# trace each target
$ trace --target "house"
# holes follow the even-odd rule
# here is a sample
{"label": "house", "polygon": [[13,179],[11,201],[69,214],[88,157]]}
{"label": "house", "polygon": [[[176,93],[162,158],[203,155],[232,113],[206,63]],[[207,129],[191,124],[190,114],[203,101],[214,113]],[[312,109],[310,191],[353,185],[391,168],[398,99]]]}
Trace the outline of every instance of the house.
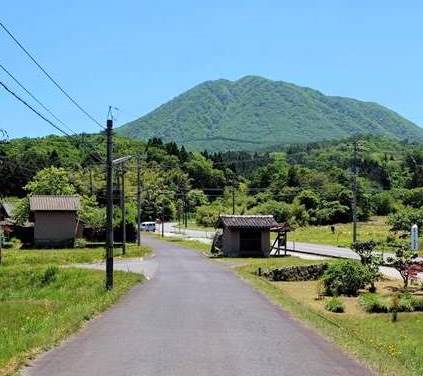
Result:
{"label": "house", "polygon": [[80,237],[82,231],[82,227],[79,220],[80,200],[79,196],[75,195],[34,195],[29,197],[31,217],[34,224],[34,245],[44,247],[62,247],[73,246],[76,238]]}
{"label": "house", "polygon": [[6,202],[0,202],[0,222],[6,221],[7,220],[11,220],[12,216],[12,213],[14,208],[13,204]]}
{"label": "house", "polygon": [[10,203],[6,202],[0,202],[0,231],[5,234],[7,235],[11,233],[14,223],[13,217],[13,213],[14,205]]}
{"label": "house", "polygon": [[218,227],[223,229],[221,244],[223,255],[229,257],[265,257],[269,256],[271,250],[270,241],[270,229],[279,225],[272,215],[223,215],[219,217]]}

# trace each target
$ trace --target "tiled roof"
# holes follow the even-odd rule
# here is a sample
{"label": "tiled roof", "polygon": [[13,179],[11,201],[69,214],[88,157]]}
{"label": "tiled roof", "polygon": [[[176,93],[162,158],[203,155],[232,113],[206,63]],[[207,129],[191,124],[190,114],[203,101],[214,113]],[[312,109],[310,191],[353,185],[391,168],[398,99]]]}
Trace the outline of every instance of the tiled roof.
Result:
{"label": "tiled roof", "polygon": [[33,211],[78,211],[80,208],[80,200],[79,196],[75,195],[34,195],[30,197],[30,210]]}
{"label": "tiled roof", "polygon": [[269,229],[273,227],[278,226],[278,224],[272,215],[223,215],[219,217],[218,227],[238,228],[249,229]]}

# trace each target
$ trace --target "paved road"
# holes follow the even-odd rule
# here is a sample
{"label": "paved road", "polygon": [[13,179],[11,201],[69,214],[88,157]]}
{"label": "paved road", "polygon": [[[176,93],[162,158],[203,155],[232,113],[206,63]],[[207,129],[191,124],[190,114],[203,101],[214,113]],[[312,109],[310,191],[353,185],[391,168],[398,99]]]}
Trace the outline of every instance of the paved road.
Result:
{"label": "paved road", "polygon": [[35,376],[96,376],[230,376],[329,376],[367,376],[372,374],[349,358],[337,348],[272,304],[223,266],[205,258],[199,254],[156,239],[145,237],[143,241],[157,250],[155,260],[160,265],[153,279],[135,288],[120,303],[92,322],[77,336],[33,362],[32,366],[24,370],[24,374]]}

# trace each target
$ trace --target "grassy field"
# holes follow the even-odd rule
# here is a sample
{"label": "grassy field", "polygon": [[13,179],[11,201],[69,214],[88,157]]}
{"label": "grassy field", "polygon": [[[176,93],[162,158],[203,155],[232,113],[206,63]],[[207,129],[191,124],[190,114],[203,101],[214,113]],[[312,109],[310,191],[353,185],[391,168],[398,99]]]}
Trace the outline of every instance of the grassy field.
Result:
{"label": "grassy field", "polygon": [[[260,262],[256,261],[251,264],[245,263],[235,269],[242,279],[248,282],[286,310],[290,311],[293,315],[315,328],[328,338],[345,348],[349,352],[368,365],[381,375],[398,376],[419,376],[423,374],[423,338],[421,334],[423,327],[423,313],[400,313],[398,322],[392,324],[390,314],[373,314],[364,313],[359,306],[356,298],[341,298],[346,306],[346,313],[338,314],[328,312],[324,308],[324,302],[315,300],[318,289],[317,282],[271,282],[257,276],[252,273]],[[278,266],[290,266],[295,258],[278,259]],[[387,282],[388,285],[397,282]]]}
{"label": "grassy field", "polygon": [[[200,225],[199,225],[193,220],[191,220],[187,222],[187,228],[193,230],[199,230],[211,232],[215,232],[217,230],[213,227],[208,227]],[[185,229],[185,225],[181,223],[182,224],[178,224],[175,226],[176,228]]]}
{"label": "grassy field", "polygon": [[[288,240],[292,241],[312,243],[325,244],[343,247],[350,247],[352,242],[352,226],[351,222],[346,224],[335,224],[335,233],[332,233],[330,226],[315,226],[301,227],[292,232],[288,236]],[[384,241],[389,234],[389,227],[385,222],[386,217],[373,217],[367,222],[358,222],[357,229],[358,239],[363,241],[367,240]]]}
{"label": "grassy field", "polygon": [[[3,254],[3,263],[0,267],[0,375],[11,375],[29,359],[51,347],[70,334],[82,327],[84,323],[113,304],[134,285],[143,280],[142,276],[132,273],[114,272],[115,288],[110,293],[104,290],[104,272],[67,267],[63,269],[59,266],[76,263],[97,261],[103,258],[104,249],[82,249],[80,250],[38,250],[24,251],[6,250]],[[150,252],[149,248],[129,247],[127,257],[141,256]]]}
{"label": "grassy field", "polygon": [[[31,250],[17,250],[7,249],[3,250],[2,266],[16,266],[21,264],[28,265],[43,265],[52,264],[65,265],[81,263],[89,263],[103,260],[105,256],[105,248],[82,248],[80,249],[61,249],[57,250],[53,249]],[[124,257],[128,258],[145,256],[151,252],[151,248],[144,246],[138,247],[129,243],[126,253],[123,257],[120,248],[115,248],[114,253],[115,257],[119,258]]]}

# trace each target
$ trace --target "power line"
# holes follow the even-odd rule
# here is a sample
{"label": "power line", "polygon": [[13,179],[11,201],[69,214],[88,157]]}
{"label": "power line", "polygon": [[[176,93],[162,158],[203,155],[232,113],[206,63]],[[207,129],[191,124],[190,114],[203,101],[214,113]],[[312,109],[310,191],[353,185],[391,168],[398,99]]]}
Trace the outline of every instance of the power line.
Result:
{"label": "power line", "polygon": [[48,78],[73,104],[91,120],[103,129],[106,128],[103,126],[92,116],[80,105],[78,104],[76,100],[72,98],[60,84],[46,71],[30,53],[17,39],[6,27],[0,20],[0,25],[3,29],[12,39],[24,52],[30,59]]}
{"label": "power line", "polygon": [[0,81],[0,85],[10,94],[23,104],[32,111],[38,116],[45,121],[55,128],[57,130],[70,138],[70,134],[69,134],[62,129],[35,109],[29,104],[6,86],[2,81]]}
{"label": "power line", "polygon": [[57,121],[71,132],[74,133],[74,131],[66,124],[61,120],[46,106],[36,97],[8,70],[1,64],[0,63],[0,68],[8,75],[35,101],[46,111]]}
{"label": "power line", "polygon": [[[19,101],[32,111],[43,120],[45,121],[57,130],[66,136],[71,140],[73,140],[73,136],[77,136],[76,135],[72,135],[65,131],[56,124],[39,112],[23,99],[10,89],[1,81],[0,80],[0,85],[10,94],[16,99]],[[102,158],[90,151],[89,155],[95,158],[95,159],[99,159],[102,160]],[[90,143],[89,145],[91,149],[93,147]],[[86,144],[85,140],[82,142]]]}

